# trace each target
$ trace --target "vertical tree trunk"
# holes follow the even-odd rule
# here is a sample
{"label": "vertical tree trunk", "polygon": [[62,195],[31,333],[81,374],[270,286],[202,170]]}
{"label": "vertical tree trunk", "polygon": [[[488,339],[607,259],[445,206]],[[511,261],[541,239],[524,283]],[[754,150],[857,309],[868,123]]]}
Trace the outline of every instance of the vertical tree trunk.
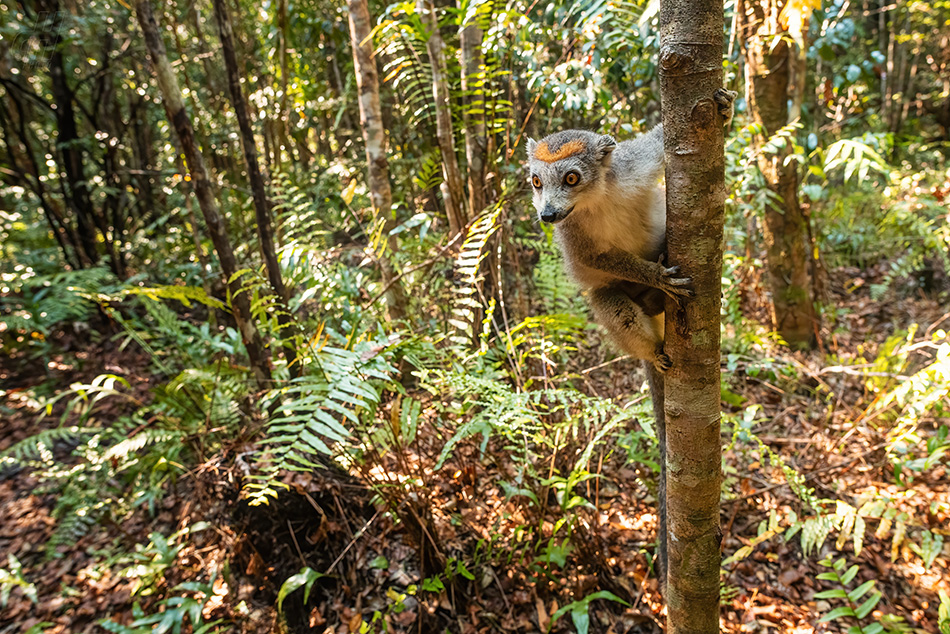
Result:
{"label": "vertical tree trunk", "polygon": [[[279,0],[278,5],[279,56],[281,95],[279,103],[279,110],[277,115],[278,135],[276,151],[277,157],[277,165],[283,169],[284,153],[291,154],[288,131],[289,122],[288,107],[288,79],[287,42],[288,31],[287,12],[287,0]],[[216,6],[221,1],[216,0]]]}
{"label": "vertical tree trunk", "polygon": [[223,0],[213,0],[214,10],[219,32],[226,71],[231,102],[235,112],[242,138],[242,147],[254,204],[260,246],[269,282],[281,305],[278,316],[283,338],[287,342],[284,347],[291,376],[297,377],[296,350],[293,341],[286,338],[293,333],[293,324],[289,310],[289,293],[285,286],[276,252],[271,216],[271,208],[267,198],[264,179],[259,165],[256,144],[246,102],[240,83],[240,74],[237,63],[231,20]]}
{"label": "vertical tree trunk", "polygon": [[191,120],[186,112],[181,92],[174,72],[168,60],[164,44],[151,7],[151,0],[136,0],[136,14],[141,27],[160,91],[172,124],[178,135],[196,196],[221,265],[223,275],[228,286],[234,317],[247,352],[255,379],[260,387],[266,387],[271,377],[269,364],[262,338],[252,319],[248,294],[242,291],[240,280],[233,277],[238,268],[225,224],[211,190],[211,185],[202,155],[197,146]]}
{"label": "vertical tree trunk", "polygon": [[99,262],[100,256],[97,245],[96,214],[90,197],[89,182],[84,173],[84,158],[75,117],[72,89],[68,85],[61,45],[61,38],[55,17],[61,8],[58,0],[46,0],[38,3],[38,9],[50,17],[45,19],[41,36],[44,46],[50,51],[48,62],[53,101],[57,105],[54,112],[57,125],[57,138],[56,143],[67,186],[64,190],[64,196],[69,207],[75,216],[78,235],[85,258],[94,265]]}
{"label": "vertical tree trunk", "polygon": [[[796,163],[785,161],[792,148],[788,146],[774,153],[759,152],[758,163],[770,190],[776,195],[776,199],[764,210],[768,269],[771,291],[773,328],[793,347],[810,347],[814,345],[817,320],[814,304],[807,222],[798,200],[798,177]],[[778,0],[760,0],[744,3],[744,34],[746,42],[746,87],[750,113],[754,122],[761,126],[761,132],[755,137],[756,146],[761,149],[770,137],[788,123],[789,64],[793,62],[786,39],[777,40],[774,35],[780,32]]]}
{"label": "vertical tree trunk", "polygon": [[719,632],[719,582],[721,534],[719,520],[721,451],[720,444],[720,306],[725,187],[722,121],[712,97],[722,83],[723,4],[714,0],[662,0],[660,12],[661,49],[659,57],[666,165],[668,262],[681,267],[693,280],[697,297],[680,306],[668,298],[666,306],[665,348],[674,363],[665,378],[666,453],[669,564],[667,578],[668,634],[710,634]]}
{"label": "vertical tree trunk", "polygon": [[807,83],[807,33],[807,22],[802,34],[802,45],[797,45],[793,48],[790,61],[792,65],[790,71],[791,104],[787,117],[787,124],[801,119],[804,99]]}
{"label": "vertical tree trunk", "polygon": [[471,21],[464,25],[461,31],[462,91],[465,95],[466,109],[464,121],[469,201],[469,209],[473,215],[480,213],[486,206],[485,183],[485,158],[487,142],[485,120],[486,114],[484,84],[484,68],[481,47],[484,34],[477,24],[478,14],[468,16]]}
{"label": "vertical tree trunk", "polygon": [[[71,224],[65,219],[64,214],[55,200],[49,196],[41,176],[42,172],[30,142],[27,124],[28,110],[13,93],[5,89],[7,100],[0,109],[0,126],[8,153],[10,164],[29,184],[37,198],[55,238],[62,249],[65,262],[74,270],[83,269],[85,261],[81,244]],[[4,62],[0,61],[0,77],[9,78]]]}
{"label": "vertical tree trunk", "polygon": [[381,113],[378,76],[371,37],[371,22],[367,0],[348,0],[349,22],[358,92],[360,120],[366,151],[368,182],[374,214],[384,220],[383,230],[388,253],[384,252],[379,256],[379,261],[383,285],[388,288],[386,296],[390,317],[394,319],[406,318],[407,298],[397,278],[388,256],[397,250],[397,238],[389,233],[395,227],[387,154],[387,141]]}
{"label": "vertical tree trunk", "polygon": [[454,135],[447,75],[447,65],[444,52],[444,46],[432,0],[418,0],[417,10],[429,32],[427,47],[431,66],[433,94],[436,113],[438,142],[442,159],[444,178],[441,188],[446,209],[451,237],[457,235],[467,223],[467,215],[462,202],[464,195],[464,187],[455,150],[455,139]]}

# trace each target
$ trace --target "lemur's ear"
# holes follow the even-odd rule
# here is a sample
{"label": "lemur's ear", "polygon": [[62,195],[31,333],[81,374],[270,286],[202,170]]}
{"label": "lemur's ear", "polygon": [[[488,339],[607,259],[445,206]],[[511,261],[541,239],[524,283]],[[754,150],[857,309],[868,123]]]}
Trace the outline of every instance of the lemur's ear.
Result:
{"label": "lemur's ear", "polygon": [[597,141],[595,145],[595,151],[597,159],[601,160],[610,155],[617,145],[615,140],[610,135],[602,135]]}
{"label": "lemur's ear", "polygon": [[537,147],[537,141],[529,137],[527,139],[527,153],[529,158],[533,157],[535,150]]}

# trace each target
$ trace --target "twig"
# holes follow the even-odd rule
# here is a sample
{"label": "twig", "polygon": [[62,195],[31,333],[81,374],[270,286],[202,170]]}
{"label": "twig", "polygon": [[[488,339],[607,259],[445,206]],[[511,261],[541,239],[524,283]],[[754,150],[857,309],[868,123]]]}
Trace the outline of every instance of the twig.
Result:
{"label": "twig", "polygon": [[301,550],[298,541],[296,537],[295,532],[292,527],[290,520],[288,518],[287,522],[288,528],[290,531],[294,545],[301,560],[303,566],[307,568],[307,563]]}
{"label": "twig", "polygon": [[366,309],[374,304],[396,283],[406,275],[420,269],[431,265],[440,259],[460,238],[468,233],[468,226],[465,230],[461,231],[431,258],[418,264],[411,266],[392,278],[387,282],[379,293],[361,308]]}
{"label": "twig", "polygon": [[336,559],[332,563],[325,573],[326,575],[330,575],[335,567],[342,559],[350,549],[359,539],[365,532],[376,518],[379,516],[380,512],[378,509],[373,517],[368,520],[354,535],[352,539]]}
{"label": "twig", "polygon": [[[813,479],[816,475],[827,472],[843,469],[864,458],[874,452],[886,446],[888,443],[879,443],[858,455],[848,460],[846,460],[838,464],[825,467],[812,471],[802,477],[804,482]],[[787,481],[776,483],[753,492],[741,497],[726,501],[724,504],[731,504],[743,501],[780,487],[786,486],[790,483]]]}

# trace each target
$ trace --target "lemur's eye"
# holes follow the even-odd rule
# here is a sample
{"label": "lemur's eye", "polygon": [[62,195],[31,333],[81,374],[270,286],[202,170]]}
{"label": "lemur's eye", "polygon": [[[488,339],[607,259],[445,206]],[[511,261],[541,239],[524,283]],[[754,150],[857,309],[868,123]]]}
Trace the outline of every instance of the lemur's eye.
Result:
{"label": "lemur's eye", "polygon": [[578,184],[580,180],[580,175],[574,171],[569,171],[564,177],[564,183],[569,186],[574,186]]}
{"label": "lemur's eye", "polygon": [[536,175],[532,175],[532,183],[535,188],[540,189],[542,186],[542,182],[540,178]]}

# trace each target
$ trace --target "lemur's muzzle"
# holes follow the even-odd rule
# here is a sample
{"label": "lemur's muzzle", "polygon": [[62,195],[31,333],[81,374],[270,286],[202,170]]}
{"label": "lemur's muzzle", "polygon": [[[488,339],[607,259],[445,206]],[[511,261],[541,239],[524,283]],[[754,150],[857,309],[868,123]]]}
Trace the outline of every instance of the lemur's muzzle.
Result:
{"label": "lemur's muzzle", "polygon": [[545,205],[539,215],[541,221],[553,224],[567,217],[573,209],[573,206],[563,211],[556,209],[550,205]]}

